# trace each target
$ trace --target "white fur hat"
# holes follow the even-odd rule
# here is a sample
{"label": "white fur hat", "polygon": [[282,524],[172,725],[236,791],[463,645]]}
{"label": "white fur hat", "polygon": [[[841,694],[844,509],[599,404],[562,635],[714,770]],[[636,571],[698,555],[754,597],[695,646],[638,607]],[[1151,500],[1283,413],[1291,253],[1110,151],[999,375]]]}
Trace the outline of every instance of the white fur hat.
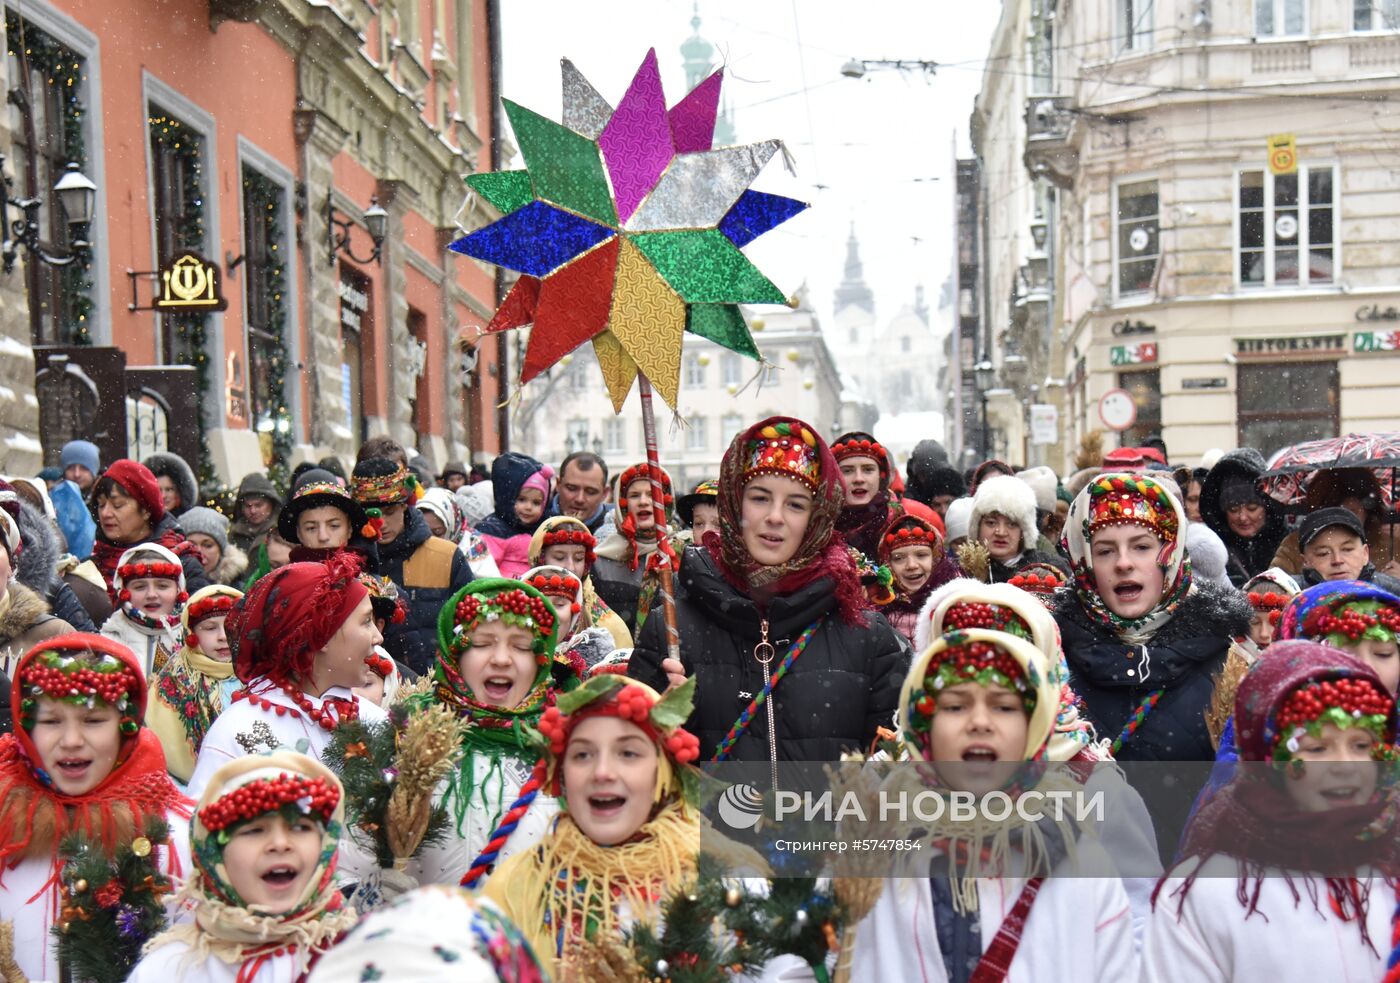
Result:
{"label": "white fur hat", "polygon": [[955,500],[948,505],[944,518],[946,534],[946,541],[951,542],[955,540],[967,538],[968,534],[973,501],[971,497],[962,497]]}
{"label": "white fur hat", "polygon": [[1046,466],[1037,466],[1016,473],[1015,477],[1026,483],[1034,491],[1036,509],[1047,512],[1054,512],[1056,508],[1056,494],[1058,479],[1054,471]]}
{"label": "white fur hat", "polygon": [[1226,571],[1228,552],[1223,542],[1218,535],[1202,522],[1189,522],[1186,531],[1186,541],[1187,553],[1191,561],[1193,574],[1196,578],[1225,586],[1232,586]]}
{"label": "white fur hat", "polygon": [[969,538],[976,538],[983,517],[994,512],[1004,515],[1019,527],[1022,533],[1021,550],[1033,549],[1039,536],[1037,522],[1035,493],[1027,483],[1018,477],[1001,475],[988,479],[980,484],[974,498],[969,523]]}

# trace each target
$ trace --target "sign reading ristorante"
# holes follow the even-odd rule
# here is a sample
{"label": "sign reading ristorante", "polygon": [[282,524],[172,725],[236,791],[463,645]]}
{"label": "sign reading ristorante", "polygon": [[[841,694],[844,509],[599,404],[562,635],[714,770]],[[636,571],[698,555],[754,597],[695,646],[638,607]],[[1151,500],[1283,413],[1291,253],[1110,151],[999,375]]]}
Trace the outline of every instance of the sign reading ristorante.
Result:
{"label": "sign reading ristorante", "polygon": [[1348,336],[1343,333],[1325,335],[1266,338],[1247,338],[1235,339],[1237,358],[1266,358],[1282,356],[1305,355],[1344,354],[1347,350]]}

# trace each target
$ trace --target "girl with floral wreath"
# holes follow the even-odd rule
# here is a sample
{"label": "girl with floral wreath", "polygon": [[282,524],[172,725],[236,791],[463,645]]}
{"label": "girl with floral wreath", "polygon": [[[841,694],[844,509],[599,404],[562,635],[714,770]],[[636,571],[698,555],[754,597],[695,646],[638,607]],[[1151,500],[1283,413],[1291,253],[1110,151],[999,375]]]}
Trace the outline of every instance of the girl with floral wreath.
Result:
{"label": "girl with floral wreath", "polygon": [[556,658],[573,662],[578,678],[584,678],[590,669],[613,651],[616,647],[612,635],[604,628],[586,625],[583,610],[584,587],[581,581],[568,569],[551,565],[540,565],[527,570],[521,577],[522,582],[536,588],[550,600],[558,617],[558,642],[556,648]]}
{"label": "girl with floral wreath", "polygon": [[835,523],[843,502],[840,472],[826,444],[811,425],[791,418],[774,416],[736,435],[721,464],[719,505],[721,534],[690,550],[677,578],[676,615],[680,641],[680,660],[668,659],[665,620],[649,618],[633,650],[628,674],[658,690],[697,675],[694,715],[689,725],[700,740],[703,755],[720,759],[834,761],[846,750],[865,750],[891,722],[908,657],[908,643],[869,607],[849,549],[836,532]]}
{"label": "girl with floral wreath", "polygon": [[485,885],[484,895],[525,931],[535,954],[548,962],[554,978],[569,979],[584,943],[620,939],[634,921],[655,921],[664,897],[695,873],[702,821],[694,800],[699,775],[692,766],[699,752],[698,741],[680,726],[689,713],[693,682],[660,697],[650,687],[607,673],[564,695],[540,719],[540,732],[549,743],[542,761],[545,793],[558,797],[562,810],[541,843],[502,862]]}
{"label": "girl with floral wreath", "polygon": [[127,983],[289,983],[304,979],[307,969],[355,924],[356,914],[346,905],[335,881],[343,816],[342,788],[334,773],[318,762],[296,752],[283,751],[267,755],[249,755],[224,765],[212,777],[199,802],[189,836],[193,868],[175,900],[192,914],[150,941]]}
{"label": "girl with floral wreath", "polygon": [[159,739],[143,724],[148,692],[138,659],[124,646],[98,635],[71,632],[46,641],[23,655],[10,686],[16,726],[13,733],[0,736],[0,920],[12,923],[13,956],[24,976],[35,981],[60,978],[51,930],[60,911],[59,846],[71,833],[82,832],[110,854],[122,845],[140,846],[147,817],[167,820],[171,833],[169,842],[144,845],[157,853],[158,868],[176,878],[189,869],[186,829],[192,806],[168,777]]}
{"label": "girl with floral wreath", "polygon": [[183,646],[150,680],[150,705],[147,724],[161,741],[170,774],[180,783],[189,782],[203,738],[241,684],[235,678],[225,621],[242,592],[220,584],[198,590],[185,607],[182,614]]}
{"label": "girl with floral wreath", "polygon": [[[929,875],[889,878],[877,903],[856,931],[853,980],[947,979],[953,981],[1134,980],[1136,963],[1130,902],[1097,838],[1065,815],[1013,813],[1000,822],[988,818],[989,806],[966,818],[945,814],[925,824],[925,847],[917,854]],[[1043,795],[1083,793],[1069,770],[1043,768],[1060,700],[1060,680],[1043,653],[1027,640],[1006,632],[970,627],[941,636],[914,662],[900,696],[899,741],[920,767],[893,772],[881,790],[884,795],[930,791],[984,796],[1034,791]]]}
{"label": "girl with floral wreath", "polygon": [[343,552],[336,552],[324,563],[294,562],[271,572],[235,603],[226,623],[235,673],[242,685],[206,733],[188,786],[192,795],[200,795],[215,771],[231,759],[306,742],[310,753],[319,758],[339,721],[347,719],[383,720],[384,711],[351,691],[367,682],[367,661],[382,638],[375,624],[370,595],[358,578],[358,562]]}
{"label": "girl with floral wreath", "polygon": [[931,523],[912,515],[901,515],[888,524],[879,538],[878,559],[880,565],[890,571],[891,581],[888,602],[878,607],[880,612],[892,626],[912,644],[921,609],[931,593],[949,580],[938,578],[946,554],[943,537]]}
{"label": "girl with floral wreath", "polygon": [[1395,756],[1395,699],[1370,667],[1333,648],[1300,639],[1275,642],[1240,683],[1234,706],[1241,763],[1227,786],[1203,805],[1188,827],[1179,865],[1160,883],[1143,950],[1143,979],[1155,983],[1187,979],[1219,982],[1257,980],[1296,983],[1321,979],[1392,981],[1399,961],[1396,870],[1400,869],[1400,833],[1393,765],[1377,766]]}
{"label": "girl with floral wreath", "polygon": [[149,677],[164,666],[182,644],[181,626],[188,595],[184,570],[180,559],[173,552],[157,544],[150,543],[130,549],[123,554],[113,574],[112,582],[117,595],[118,607],[100,627],[99,633],[127,646],[140,657],[145,675]]}
{"label": "girl with floral wreath", "polygon": [[556,809],[548,794],[540,794],[541,778],[534,773],[539,755],[530,735],[556,696],[557,679],[572,684],[574,670],[555,660],[557,618],[548,598],[528,584],[506,579],[477,579],[460,591],[439,612],[438,651],[431,694],[414,699],[414,707],[437,701],[472,722],[463,738],[463,756],[440,790],[439,800],[449,811],[449,833],[440,843],[426,846],[408,865],[406,873],[420,883],[479,885],[498,862],[530,846],[543,835]]}
{"label": "girl with floral wreath", "polygon": [[569,516],[553,516],[543,521],[533,534],[529,545],[528,559],[531,566],[550,564],[565,568],[584,581],[583,616],[585,625],[602,627],[608,630],[617,648],[631,648],[633,637],[627,625],[603,600],[594,588],[591,572],[596,560],[596,539],[582,520]]}

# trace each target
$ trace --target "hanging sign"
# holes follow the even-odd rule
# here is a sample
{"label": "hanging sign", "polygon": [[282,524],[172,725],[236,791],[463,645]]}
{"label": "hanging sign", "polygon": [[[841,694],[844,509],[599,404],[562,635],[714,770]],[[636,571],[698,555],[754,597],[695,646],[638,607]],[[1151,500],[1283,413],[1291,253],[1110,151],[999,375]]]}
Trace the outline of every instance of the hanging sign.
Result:
{"label": "hanging sign", "polygon": [[164,313],[200,313],[225,310],[228,301],[223,295],[221,287],[221,272],[218,266],[194,252],[183,252],[158,271],[158,294],[154,301],[154,308]]}
{"label": "hanging sign", "polygon": [[1122,366],[1157,363],[1157,344],[1153,342],[1144,342],[1139,344],[1111,346],[1110,355],[1111,366]]}
{"label": "hanging sign", "polygon": [[1136,422],[1137,408],[1130,394],[1122,388],[1114,388],[1106,392],[1099,401],[1099,415],[1101,420],[1109,429],[1120,432],[1128,429]]}
{"label": "hanging sign", "polygon": [[1031,404],[1029,409],[1030,417],[1031,443],[1035,445],[1048,445],[1056,443],[1059,438],[1058,408],[1052,404]]}
{"label": "hanging sign", "polygon": [[1273,175],[1293,174],[1297,172],[1297,155],[1295,135],[1290,133],[1270,136],[1267,141],[1267,152],[1269,169]]}
{"label": "hanging sign", "polygon": [[1228,388],[1228,377],[1188,377],[1181,380],[1182,388],[1186,390],[1223,389]]}

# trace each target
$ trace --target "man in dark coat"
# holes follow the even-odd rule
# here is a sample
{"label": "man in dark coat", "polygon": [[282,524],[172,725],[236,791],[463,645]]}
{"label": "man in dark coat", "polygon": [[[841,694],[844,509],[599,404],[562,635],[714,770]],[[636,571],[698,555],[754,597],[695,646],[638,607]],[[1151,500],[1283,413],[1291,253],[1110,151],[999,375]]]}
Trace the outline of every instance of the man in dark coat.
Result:
{"label": "man in dark coat", "polygon": [[432,536],[418,509],[411,507],[419,482],[404,466],[382,458],[370,458],[357,463],[351,481],[354,499],[368,509],[378,509],[383,523],[377,548],[378,558],[374,572],[393,581],[409,607],[405,621],[385,626],[383,647],[397,660],[419,675],[431,671],[436,652],[436,625],[440,608],[453,594],[473,579],[467,558],[452,542]]}
{"label": "man in dark coat", "polygon": [[1251,577],[1266,570],[1271,564],[1276,551],[1288,533],[1286,520],[1278,503],[1258,491],[1257,483],[1266,466],[1261,453],[1249,447],[1227,452],[1211,470],[1202,487],[1200,505],[1202,520],[1223,540],[1229,555],[1226,571],[1233,585],[1240,587]]}

